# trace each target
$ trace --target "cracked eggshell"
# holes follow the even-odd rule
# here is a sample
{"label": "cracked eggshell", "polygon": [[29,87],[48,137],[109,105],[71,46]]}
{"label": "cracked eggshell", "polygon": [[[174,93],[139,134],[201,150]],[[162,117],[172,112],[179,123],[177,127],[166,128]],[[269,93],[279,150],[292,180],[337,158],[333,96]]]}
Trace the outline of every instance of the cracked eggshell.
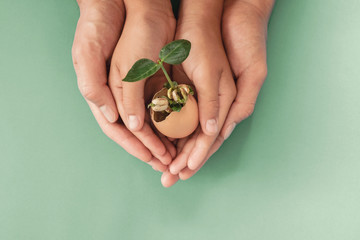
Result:
{"label": "cracked eggshell", "polygon": [[[194,132],[197,127],[199,123],[198,105],[196,99],[190,94],[189,97],[184,107],[178,112],[172,111],[162,122],[156,122],[154,119],[154,112],[150,107],[150,113],[152,121],[157,130],[167,137],[176,138],[183,138],[189,135]],[[167,89],[164,88],[158,92],[154,96],[154,98],[163,96],[167,94]]]}

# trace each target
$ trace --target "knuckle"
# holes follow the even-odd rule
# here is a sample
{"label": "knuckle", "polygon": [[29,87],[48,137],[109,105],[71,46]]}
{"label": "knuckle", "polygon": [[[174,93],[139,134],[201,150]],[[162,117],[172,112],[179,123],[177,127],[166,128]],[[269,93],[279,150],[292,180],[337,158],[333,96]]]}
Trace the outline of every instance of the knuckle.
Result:
{"label": "knuckle", "polygon": [[91,101],[94,101],[98,99],[99,95],[97,91],[95,86],[92,85],[82,81],[79,81],[78,83],[78,87],[83,97]]}
{"label": "knuckle", "polygon": [[261,62],[254,65],[252,72],[256,81],[261,81],[261,84],[264,81],[267,76],[268,72],[267,66],[266,62]]}
{"label": "knuckle", "polygon": [[219,102],[217,98],[209,97],[210,98],[205,98],[203,102],[202,101],[202,105],[206,106],[204,107],[206,108],[202,108],[206,111],[210,108],[214,111],[218,111],[219,109]]}
{"label": "knuckle", "polygon": [[74,65],[77,64],[78,64],[78,62],[81,57],[81,53],[83,52],[83,47],[82,49],[81,45],[77,44],[74,44],[72,48],[72,57]]}
{"label": "knuckle", "polygon": [[[246,75],[246,80],[250,86],[256,89],[260,89],[266,78],[268,73],[266,61],[262,61],[255,64],[246,70],[247,71],[242,74]],[[238,82],[240,78],[241,77],[238,77]]]}
{"label": "knuckle", "polygon": [[237,105],[236,112],[237,110],[237,123],[238,123],[245,119],[249,117],[253,114],[255,105],[254,103],[247,103],[236,101],[235,100],[235,104]]}
{"label": "knuckle", "polygon": [[254,105],[248,104],[244,111],[245,117],[246,118],[250,117],[253,113],[254,111]]}
{"label": "knuckle", "polygon": [[80,44],[74,44],[72,48],[72,56],[74,64],[78,65],[79,63],[83,62],[83,58],[84,59],[95,56],[100,57],[98,56],[103,56],[101,44],[98,41],[94,40],[87,40],[85,41],[84,41]]}

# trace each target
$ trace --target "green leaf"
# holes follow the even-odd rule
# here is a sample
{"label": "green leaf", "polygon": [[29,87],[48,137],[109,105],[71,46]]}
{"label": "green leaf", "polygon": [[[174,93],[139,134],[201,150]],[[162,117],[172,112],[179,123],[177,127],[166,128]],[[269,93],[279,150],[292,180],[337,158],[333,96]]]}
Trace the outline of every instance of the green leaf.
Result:
{"label": "green leaf", "polygon": [[160,60],[169,64],[179,64],[183,62],[188,56],[191,48],[191,42],[187,40],[181,39],[172,42],[163,47],[160,52],[159,56]]}
{"label": "green leaf", "polygon": [[132,67],[127,74],[123,81],[128,82],[135,82],[149,77],[155,74],[160,68],[160,66],[151,60],[149,59],[145,59],[145,58],[137,61]]}

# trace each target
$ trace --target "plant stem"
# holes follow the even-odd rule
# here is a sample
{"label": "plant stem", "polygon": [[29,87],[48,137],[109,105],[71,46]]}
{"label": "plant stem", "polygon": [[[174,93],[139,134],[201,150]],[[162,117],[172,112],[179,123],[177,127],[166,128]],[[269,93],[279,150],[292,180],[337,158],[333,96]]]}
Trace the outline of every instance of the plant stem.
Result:
{"label": "plant stem", "polygon": [[168,74],[161,61],[158,62],[158,63],[160,66],[166,78],[169,83],[171,88],[174,88],[174,84],[171,80]]}

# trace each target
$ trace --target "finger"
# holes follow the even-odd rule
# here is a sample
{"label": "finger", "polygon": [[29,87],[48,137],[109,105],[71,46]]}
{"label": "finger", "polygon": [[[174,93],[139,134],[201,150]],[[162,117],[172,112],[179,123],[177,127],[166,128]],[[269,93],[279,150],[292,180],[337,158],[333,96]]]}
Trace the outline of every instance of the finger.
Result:
{"label": "finger", "polygon": [[[152,130],[148,123],[145,123],[139,131],[132,132],[151,152],[155,157],[159,159],[162,163],[166,165],[170,163],[172,159],[170,154],[167,150],[164,144],[156,134]],[[113,67],[113,63],[110,69],[109,80],[111,89],[116,100],[122,99],[122,95],[123,93],[122,88],[115,84],[120,83],[113,79],[119,79],[120,73],[117,67]],[[117,106],[122,118],[126,116],[124,106],[120,100],[117,105]],[[142,107],[144,108],[144,104]],[[128,121],[124,121],[125,123]]]}
{"label": "finger", "polygon": [[149,150],[124,126],[118,123],[108,123],[101,114],[98,108],[92,102],[88,102],[91,109],[95,117],[103,131],[107,136],[117,143],[129,153],[152,166],[154,170],[163,172],[167,170],[167,166],[161,163],[157,158],[153,157]]}
{"label": "finger", "polygon": [[[79,4],[81,11],[81,15],[77,26],[72,51],[73,61],[78,80],[78,86],[82,94],[86,100],[91,102],[97,106],[101,111],[104,117],[110,122],[115,122],[118,117],[116,106],[112,95],[107,85],[107,79],[106,62],[115,46],[115,42],[120,34],[124,18],[124,12],[123,5],[109,2],[92,4],[83,2]],[[117,30],[110,32],[104,32],[104,28],[107,29],[113,27]],[[104,42],[104,37],[108,42]],[[99,32],[103,32],[100,36]]]}
{"label": "finger", "polygon": [[192,149],[191,153],[189,155],[187,163],[187,167],[192,170],[194,170],[198,168],[205,159],[205,158],[208,154],[208,153],[216,138],[217,137],[210,137],[202,133],[200,133],[196,140],[195,145]]}
{"label": "finger", "polygon": [[200,123],[204,133],[210,136],[218,134],[219,128],[218,124],[219,112],[219,81],[221,77],[221,72],[214,71],[212,64],[208,63],[205,67],[204,65],[200,65],[196,71],[193,76],[193,80],[196,86],[197,94],[198,98],[199,116]]}
{"label": "finger", "polygon": [[212,155],[219,149],[223,142],[223,138],[219,137],[218,137],[212,146],[208,154],[205,159],[197,169],[193,170],[192,170],[187,167],[185,168],[178,174],[180,179],[182,180],[186,180],[188,179],[198,172]]}
{"label": "finger", "polygon": [[161,178],[161,182],[163,186],[167,188],[172,186],[179,180],[179,176],[178,175],[174,175],[172,174],[168,171],[167,171],[163,173]]}
{"label": "finger", "polygon": [[127,83],[123,82],[123,94],[122,103],[127,116],[128,124],[128,128],[132,131],[138,131],[142,128],[144,120],[145,112],[144,105],[145,107],[144,96],[144,80],[134,83]]}
{"label": "finger", "polygon": [[152,166],[155,171],[165,172],[167,170],[167,166],[161,163],[161,161],[154,157],[153,156],[152,160],[151,160],[148,162],[147,163],[151,166]]}
{"label": "finger", "polygon": [[[219,123],[222,127],[224,123],[229,111],[231,105],[235,97],[236,92],[234,88],[234,82],[229,67],[227,67],[222,76],[220,80],[219,95],[220,104],[221,108],[219,114]],[[188,165],[187,163],[188,168],[194,170],[198,168],[205,159],[208,153],[218,136],[219,135],[213,136],[208,136],[202,133],[200,133],[196,140],[195,146],[189,156],[188,161]]]}
{"label": "finger", "polygon": [[267,74],[266,63],[262,63],[253,66],[241,74],[237,81],[237,95],[235,100],[232,105],[225,123],[221,131],[221,135],[226,139],[230,136],[237,124],[247,118],[253,113],[257,97],[265,79]]}
{"label": "finger", "polygon": [[[254,7],[254,5],[246,4],[240,1],[226,1],[226,4],[223,17],[222,28],[224,39],[224,44],[227,51],[229,60],[233,71],[237,80],[237,89],[238,91],[236,99],[232,106],[226,121],[221,131],[221,135],[226,139],[229,137],[237,124],[248,117],[253,113],[257,97],[267,74],[266,57],[266,44],[267,22],[268,16],[264,18],[259,12],[259,8]],[[271,11],[273,2],[267,8],[268,15]]]}
{"label": "finger", "polygon": [[108,121],[113,123],[117,120],[118,116],[116,106],[110,90],[107,85],[107,79],[105,59],[94,52],[92,52],[85,50],[79,50],[75,46],[74,61],[74,68],[75,66],[78,82],[78,86],[81,93],[85,99],[91,102],[97,106],[101,111],[103,115]]}
{"label": "finger", "polygon": [[163,164],[167,165],[171,163],[172,158],[170,152],[166,149],[165,145],[160,139],[153,131],[147,122],[140,131],[132,133],[150,150],[153,156],[160,160]]}
{"label": "finger", "polygon": [[169,166],[169,170],[172,174],[176,175],[177,174],[184,168],[187,166],[187,161],[190,153],[195,144],[196,137],[193,137],[191,138],[185,142],[185,141],[181,139],[180,138],[179,143],[183,145],[181,149],[178,150],[178,154],[177,156]]}
{"label": "finger", "polygon": [[170,154],[172,159],[174,159],[176,156],[176,149],[173,143],[165,136],[161,134],[160,137],[161,140],[164,144],[166,148],[169,152]]}
{"label": "finger", "polygon": [[99,125],[105,134],[111,139],[119,145],[125,150],[132,155],[145,162],[151,161],[153,157],[150,151],[124,126],[118,123],[109,123],[101,113],[99,109],[94,104],[89,101],[88,103],[92,112],[96,119]]}

